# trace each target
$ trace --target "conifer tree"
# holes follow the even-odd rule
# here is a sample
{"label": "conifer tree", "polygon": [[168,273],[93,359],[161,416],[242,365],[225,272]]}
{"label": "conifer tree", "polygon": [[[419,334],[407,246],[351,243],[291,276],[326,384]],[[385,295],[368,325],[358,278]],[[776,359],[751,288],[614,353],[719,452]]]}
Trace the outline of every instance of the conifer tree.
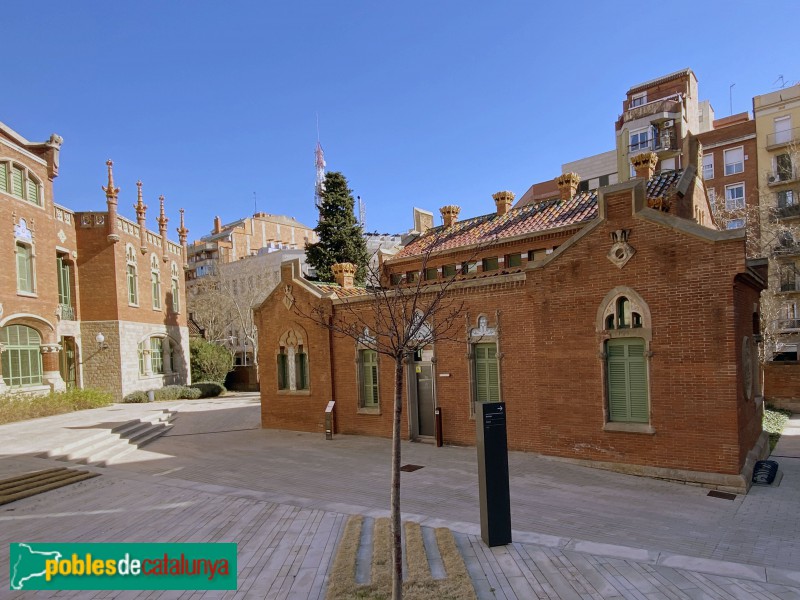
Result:
{"label": "conifer tree", "polygon": [[355,279],[356,284],[363,285],[365,281],[368,258],[366,244],[361,227],[357,222],[354,212],[354,200],[346,179],[341,172],[330,172],[326,174],[324,190],[321,195],[320,220],[315,230],[319,237],[319,242],[306,245],[307,262],[316,269],[318,277],[323,281],[333,281],[332,265],[336,263],[353,263],[357,268]]}

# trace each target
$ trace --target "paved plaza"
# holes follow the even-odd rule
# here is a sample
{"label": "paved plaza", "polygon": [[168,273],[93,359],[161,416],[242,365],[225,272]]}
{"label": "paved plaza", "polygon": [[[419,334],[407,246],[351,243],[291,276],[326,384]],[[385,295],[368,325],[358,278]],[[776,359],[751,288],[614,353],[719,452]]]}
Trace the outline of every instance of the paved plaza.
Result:
{"label": "paved plaza", "polygon": [[[112,407],[0,426],[0,478],[65,464],[39,455],[95,433],[172,406],[178,408],[174,427],[163,437],[105,467],[86,467],[102,476],[0,507],[0,555],[6,565],[10,541],[154,541],[237,542],[239,550],[239,589],[235,592],[60,592],[58,597],[160,597],[323,598],[337,541],[350,514],[375,518],[388,515],[389,440],[339,435],[327,442],[324,435],[260,429],[258,396],[244,394],[220,399]],[[524,453],[510,453],[513,545],[489,549],[480,541],[476,449],[403,442],[403,462],[424,467],[403,475],[402,506],[405,519],[419,522],[424,528],[449,527],[454,533],[479,598],[640,598],[800,598],[800,418],[792,420],[773,455],[784,474],[779,486],[757,487],[733,500],[710,497],[707,489],[581,467]],[[8,589],[8,569],[0,569],[0,588]]]}

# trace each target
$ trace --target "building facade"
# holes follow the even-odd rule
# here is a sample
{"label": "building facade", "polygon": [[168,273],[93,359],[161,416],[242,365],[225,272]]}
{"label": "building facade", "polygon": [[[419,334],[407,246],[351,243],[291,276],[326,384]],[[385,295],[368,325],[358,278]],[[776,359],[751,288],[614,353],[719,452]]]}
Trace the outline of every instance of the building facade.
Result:
{"label": "building facade", "polygon": [[[747,266],[743,232],[714,229],[701,180],[689,171],[652,174],[659,157],[649,153],[635,158],[638,178],[594,191],[578,192],[579,178],[571,173],[558,178],[560,198],[512,209],[512,192],[495,193],[496,212],[460,222],[458,206],[442,207],[443,226],[429,230],[384,263],[386,287],[391,294],[418,288],[423,304],[427,288],[433,293],[448,281],[448,297],[459,309],[455,328],[434,344],[418,348],[405,364],[403,437],[415,439],[434,435],[434,409],[442,411],[442,440],[449,444],[474,444],[476,402],[503,400],[507,406],[509,447],[594,466],[742,491],[748,487],[754,460],[765,456],[766,439],[761,430],[762,407],[755,356],[753,324],[763,280]],[[281,323],[281,330],[260,338],[262,426],[322,432],[326,404],[334,399],[337,432],[391,436],[394,361],[375,352],[374,336],[381,333],[381,325],[367,326],[357,340],[330,332],[317,321],[342,317],[363,324],[375,318],[372,293],[355,287],[343,266],[337,285],[311,283],[302,277],[297,264],[283,264],[281,284],[256,311],[259,323]]]}
{"label": "building facade", "polygon": [[[0,281],[0,337],[2,389],[35,393],[93,386],[112,392],[117,401],[132,391],[154,389],[168,384],[189,382],[188,337],[185,314],[184,247],[166,239],[167,221],[162,196],[158,233],[147,229],[140,184],[136,223],[117,214],[117,193],[109,160],[106,191],[107,211],[76,212],[53,202],[53,179],[57,176],[61,138],[54,134],[46,143],[33,143],[0,123],[0,213],[6,221],[6,235],[0,236],[0,255],[10,268],[1,270]],[[187,232],[182,222],[178,233],[184,245]]]}

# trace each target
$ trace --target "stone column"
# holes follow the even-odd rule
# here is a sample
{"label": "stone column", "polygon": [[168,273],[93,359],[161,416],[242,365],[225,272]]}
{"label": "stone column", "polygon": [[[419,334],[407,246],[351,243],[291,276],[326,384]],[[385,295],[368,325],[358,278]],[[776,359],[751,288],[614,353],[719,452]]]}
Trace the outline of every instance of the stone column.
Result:
{"label": "stone column", "polygon": [[[2,370],[2,360],[0,360],[0,394],[4,393],[8,389],[4,382]],[[4,344],[0,343],[0,354],[1,356],[4,350],[5,352],[5,348]]]}
{"label": "stone column", "polygon": [[57,343],[50,343],[46,344],[41,344],[40,349],[42,355],[43,375],[43,381],[49,385],[54,392],[62,391],[66,391],[66,385],[61,375],[59,367],[59,353],[62,347]]}

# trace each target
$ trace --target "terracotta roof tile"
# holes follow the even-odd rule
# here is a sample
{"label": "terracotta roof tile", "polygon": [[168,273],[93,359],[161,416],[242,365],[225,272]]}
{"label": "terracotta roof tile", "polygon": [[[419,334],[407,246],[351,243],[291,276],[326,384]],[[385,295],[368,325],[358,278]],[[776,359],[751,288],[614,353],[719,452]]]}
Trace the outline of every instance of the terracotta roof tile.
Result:
{"label": "terracotta roof tile", "polygon": [[[418,255],[428,251],[434,243],[437,251],[451,250],[476,244],[488,244],[508,238],[533,234],[567,226],[583,224],[597,217],[597,191],[579,192],[567,202],[556,199],[518,207],[510,210],[504,216],[493,213],[457,222],[446,230],[441,226],[429,230],[411,242],[393,258],[395,259]],[[660,197],[671,193],[681,175],[681,171],[669,171],[656,175],[647,182],[647,198]]]}
{"label": "terracotta roof tile", "polygon": [[364,287],[343,288],[336,283],[324,282],[317,282],[309,281],[309,283],[317,287],[325,294],[336,294],[337,297],[352,297],[367,294],[368,290]]}

